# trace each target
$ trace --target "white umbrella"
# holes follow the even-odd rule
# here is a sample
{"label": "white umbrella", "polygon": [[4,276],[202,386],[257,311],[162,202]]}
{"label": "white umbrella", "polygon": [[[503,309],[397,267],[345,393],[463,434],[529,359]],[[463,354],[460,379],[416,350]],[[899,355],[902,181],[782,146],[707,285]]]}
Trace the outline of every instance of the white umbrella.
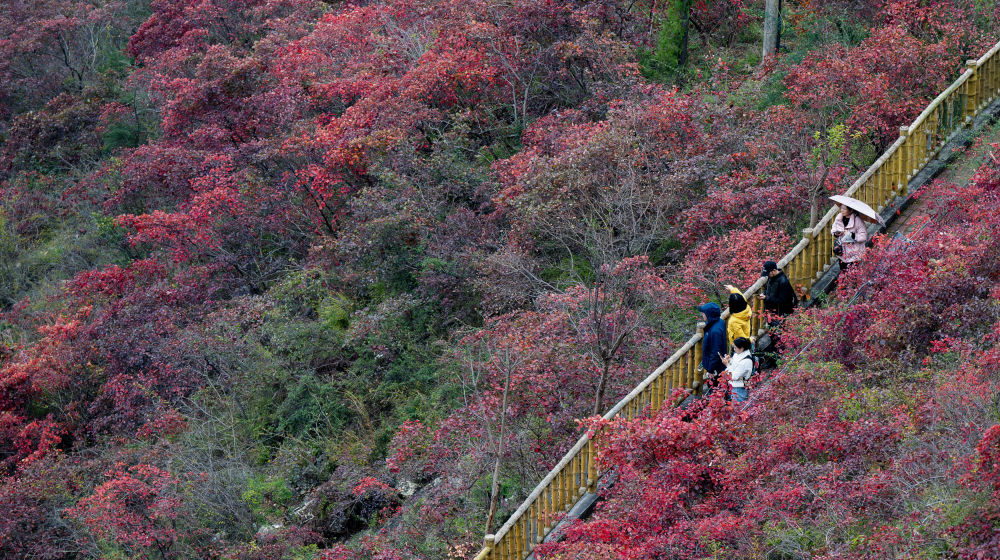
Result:
{"label": "white umbrella", "polygon": [[867,204],[859,200],[850,197],[839,195],[829,196],[830,200],[838,204],[841,204],[855,211],[861,217],[868,222],[877,223],[884,226],[885,222],[878,213]]}

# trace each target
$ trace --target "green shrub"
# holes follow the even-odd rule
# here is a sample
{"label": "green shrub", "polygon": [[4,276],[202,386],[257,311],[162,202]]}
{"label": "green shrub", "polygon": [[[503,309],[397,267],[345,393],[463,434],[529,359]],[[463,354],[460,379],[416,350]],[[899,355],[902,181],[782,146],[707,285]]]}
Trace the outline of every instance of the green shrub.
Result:
{"label": "green shrub", "polygon": [[254,477],[248,480],[248,485],[241,497],[250,507],[256,519],[261,522],[279,518],[288,505],[292,502],[294,495],[285,479],[279,478]]}

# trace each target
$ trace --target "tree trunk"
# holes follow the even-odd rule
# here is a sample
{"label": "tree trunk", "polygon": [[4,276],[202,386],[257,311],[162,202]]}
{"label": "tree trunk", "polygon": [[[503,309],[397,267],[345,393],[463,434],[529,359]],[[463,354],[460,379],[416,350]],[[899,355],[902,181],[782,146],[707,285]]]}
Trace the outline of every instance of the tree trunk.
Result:
{"label": "tree trunk", "polygon": [[506,373],[505,383],[502,401],[498,441],[497,442],[497,452],[492,480],[490,505],[487,518],[485,524],[485,534],[490,534],[493,521],[498,507],[499,493],[499,478],[503,454],[506,411],[512,373],[509,368]]}
{"label": "tree trunk", "polygon": [[657,34],[655,49],[645,61],[643,72],[649,78],[657,81],[666,82],[676,77],[678,70],[686,64],[688,57],[688,33],[690,22],[690,11],[694,0],[671,0],[667,7],[665,12],[659,19],[660,28]]}
{"label": "tree trunk", "polygon": [[689,41],[690,13],[693,2],[693,0],[680,0],[676,3],[678,12],[675,16],[679,21],[679,28],[677,42],[679,46],[679,50],[677,62],[677,69],[681,68],[686,65],[689,53],[688,46]]}
{"label": "tree trunk", "polygon": [[610,359],[603,362],[603,370],[596,393],[594,410],[593,411],[593,416],[602,415],[603,401],[606,389],[606,383],[609,375],[610,363]]}
{"label": "tree trunk", "polygon": [[779,52],[781,48],[781,43],[783,28],[783,21],[781,16],[783,9],[783,0],[778,0],[777,23],[777,37],[775,43],[775,52]]}
{"label": "tree trunk", "polygon": [[810,194],[810,228],[815,227],[818,222],[819,216],[820,201],[821,195],[824,191],[825,183],[829,173],[829,166],[824,166],[824,171],[817,185],[812,188]]}
{"label": "tree trunk", "polygon": [[781,9],[780,0],[766,0],[765,5],[765,14],[763,30],[763,43],[762,56],[766,58],[774,55],[777,51],[779,41]]}

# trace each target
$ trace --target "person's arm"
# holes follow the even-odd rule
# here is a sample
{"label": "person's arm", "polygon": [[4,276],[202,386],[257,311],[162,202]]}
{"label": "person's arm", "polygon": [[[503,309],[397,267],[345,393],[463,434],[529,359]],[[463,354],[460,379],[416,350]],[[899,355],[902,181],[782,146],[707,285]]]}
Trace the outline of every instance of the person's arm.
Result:
{"label": "person's arm", "polygon": [[761,296],[765,303],[766,304],[773,299],[772,292],[773,291],[772,284],[772,279],[769,278],[765,283],[763,287]]}
{"label": "person's arm", "polygon": [[865,243],[868,239],[867,229],[864,222],[861,218],[856,216],[855,219],[855,227],[853,231],[854,242],[859,243]]}
{"label": "person's arm", "polygon": [[728,374],[732,379],[737,379],[739,364],[736,362],[731,360],[727,365],[724,373]]}
{"label": "person's arm", "polygon": [[771,282],[768,282],[763,298],[763,303],[765,310],[772,311],[777,311],[779,304],[779,300],[780,294],[777,293],[780,289],[773,288]]}
{"label": "person's arm", "polygon": [[788,278],[784,277],[780,287],[783,293],[781,295],[783,305],[784,303],[790,304],[794,303],[796,297],[795,292]]}
{"label": "person's arm", "polygon": [[741,380],[743,377],[741,362],[742,360],[737,361],[732,361],[727,369],[727,372],[732,380],[735,381]]}
{"label": "person's arm", "polygon": [[831,234],[835,237],[839,237],[845,233],[845,228],[842,222],[840,215],[838,214],[832,221]]}

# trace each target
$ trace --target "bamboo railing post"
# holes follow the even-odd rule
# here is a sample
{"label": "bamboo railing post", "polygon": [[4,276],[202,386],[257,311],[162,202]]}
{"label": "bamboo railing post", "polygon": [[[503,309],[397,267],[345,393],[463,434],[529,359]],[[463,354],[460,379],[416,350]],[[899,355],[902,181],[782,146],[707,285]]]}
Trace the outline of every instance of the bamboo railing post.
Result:
{"label": "bamboo railing post", "polygon": [[760,336],[760,331],[763,324],[763,305],[760,298],[754,296],[752,299],[753,310],[752,315],[752,332],[753,336],[758,337]]}
{"label": "bamboo railing post", "polygon": [[978,61],[973,60],[968,60],[966,63],[966,71],[971,74],[965,83],[965,96],[966,100],[963,115],[965,121],[968,122],[974,117],[977,108],[976,89]]}
{"label": "bamboo railing post", "polygon": [[816,257],[813,250],[815,248],[813,228],[805,228],[802,232],[804,237],[807,241],[806,249],[803,253],[804,264],[802,272],[800,276],[804,289],[808,290],[811,286],[815,273],[815,269]]}
{"label": "bamboo railing post", "polygon": [[680,387],[682,387],[688,377],[688,373],[691,368],[691,364],[694,358],[694,353],[692,349],[684,354],[678,362],[671,377],[671,391],[675,390]]}
{"label": "bamboo railing post", "polygon": [[570,509],[574,498],[573,489],[573,485],[570,476],[570,469],[567,467],[563,469],[563,474],[561,477],[561,482],[560,486],[562,491],[562,510],[567,513]]}
{"label": "bamboo railing post", "polygon": [[989,105],[992,101],[994,97],[996,73],[996,67],[994,63],[994,59],[990,58],[986,63],[981,66],[984,76],[984,84],[983,88],[984,92],[984,105]]}
{"label": "bamboo railing post", "polygon": [[556,477],[556,515],[565,510],[567,501],[566,496],[566,470],[564,467]]}
{"label": "bamboo railing post", "polygon": [[587,474],[586,485],[588,490],[593,490],[596,484],[597,476],[594,457],[594,443],[592,438],[586,445],[587,453]]}
{"label": "bamboo railing post", "polygon": [[908,187],[909,173],[908,169],[909,163],[907,155],[907,142],[909,131],[909,126],[902,126],[900,129],[900,137],[905,141],[898,147],[899,155],[899,195],[905,197],[908,195],[907,188]]}
{"label": "bamboo railing post", "polygon": [[495,535],[491,534],[487,534],[484,538],[484,548],[487,552],[486,558],[491,558],[494,549],[495,543]]}
{"label": "bamboo railing post", "polygon": [[522,517],[519,523],[515,524],[516,532],[517,553],[522,557],[526,557],[528,555],[530,547],[530,543],[527,536],[529,528],[529,526],[526,519]]}
{"label": "bamboo railing post", "polygon": [[928,122],[926,120],[921,125],[921,132],[920,139],[922,146],[922,156],[919,162],[919,166],[922,167],[929,161],[931,152],[931,147]]}
{"label": "bamboo railing post", "polygon": [[706,324],[703,322],[698,322],[696,329],[698,336],[698,340],[694,346],[691,353],[693,357],[691,370],[690,371],[690,376],[683,380],[681,386],[687,387],[696,385],[700,386],[703,380],[700,368],[700,364],[703,357],[703,345],[704,331]]}
{"label": "bamboo railing post", "polygon": [[986,65],[987,69],[989,99],[990,103],[996,95],[998,84],[998,78],[1000,78],[1000,73],[998,71],[1000,60],[994,56],[987,61]]}
{"label": "bamboo railing post", "polygon": [[972,118],[974,117],[979,108],[979,102],[981,98],[979,91],[979,86],[980,82],[977,70],[979,65],[977,60],[966,60],[966,67],[972,74],[967,82],[969,102],[967,104],[967,117]]}
{"label": "bamboo railing post", "polygon": [[888,163],[890,166],[890,170],[891,188],[894,193],[898,191],[900,183],[899,168],[900,150],[898,147],[891,157]]}
{"label": "bamboo railing post", "polygon": [[541,531],[540,532],[541,524],[538,512],[538,505],[535,501],[528,510],[527,514],[533,528],[533,540],[535,544],[539,544],[542,542]]}
{"label": "bamboo railing post", "polygon": [[934,145],[934,151],[937,152],[938,146],[941,140],[939,137],[941,133],[941,125],[938,121],[940,115],[940,111],[934,111],[929,118],[932,118],[930,128],[932,134],[931,139]]}
{"label": "bamboo railing post", "polygon": [[673,383],[672,390],[682,386],[685,381],[688,377],[689,373],[692,369],[692,365],[694,360],[694,351],[691,349],[683,355],[679,361],[679,365],[673,377],[674,382]]}
{"label": "bamboo railing post", "polygon": [[871,180],[873,190],[877,193],[877,197],[880,202],[877,210],[880,210],[885,201],[888,199],[884,188],[883,181],[884,172],[883,168],[880,168],[873,176]]}

